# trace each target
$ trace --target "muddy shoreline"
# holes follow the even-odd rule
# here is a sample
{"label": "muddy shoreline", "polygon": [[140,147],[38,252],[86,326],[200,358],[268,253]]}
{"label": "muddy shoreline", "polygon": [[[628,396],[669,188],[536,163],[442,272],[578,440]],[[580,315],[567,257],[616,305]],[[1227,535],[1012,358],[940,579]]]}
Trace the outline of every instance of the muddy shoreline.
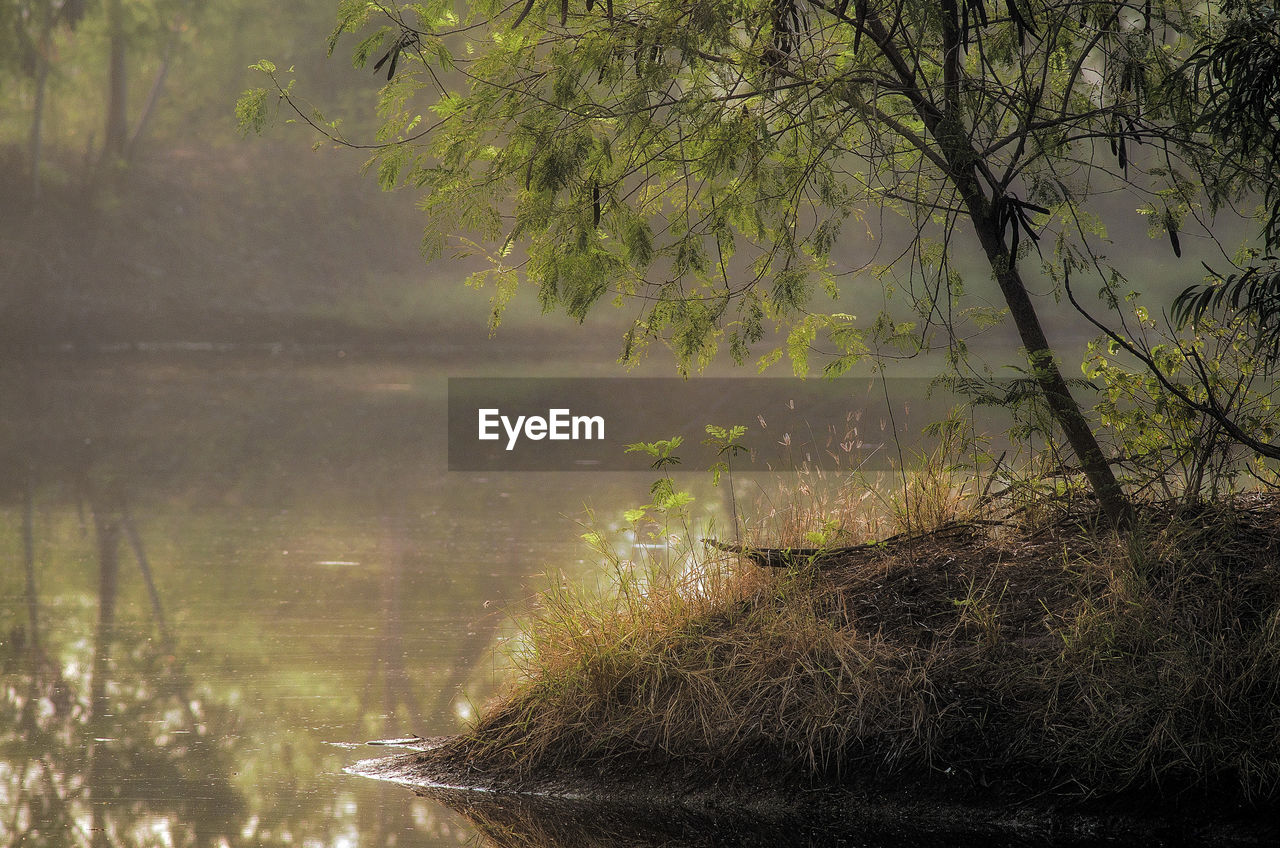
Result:
{"label": "muddy shoreline", "polygon": [[854,833],[873,844],[1047,844],[1280,845],[1276,710],[1280,669],[1280,495],[1255,494],[1191,508],[1175,503],[1148,505],[1128,538],[1100,531],[1087,502],[1045,521],[957,521],[928,532],[815,551],[746,548],[700,564],[692,592],[689,575],[622,588],[623,596],[599,606],[547,596],[518,680],[459,738],[393,740],[408,753],[362,761],[348,771],[431,795],[501,833],[519,831],[547,836],[511,844],[608,845],[619,840],[596,832],[599,822],[683,822],[695,836],[722,819],[821,832],[806,844],[829,844]]}
{"label": "muddy shoreline", "polygon": [[623,776],[582,771],[514,778],[482,770],[457,757],[460,739],[397,740],[409,752],[360,760],[344,770],[352,775],[395,783],[461,813],[491,838],[521,834],[522,838],[509,844],[558,846],[643,844],[700,845],[724,844],[725,834],[734,834],[733,844],[759,845],[816,844],[900,845],[907,841],[914,847],[961,844],[1078,846],[1115,844],[1233,846],[1273,845],[1280,841],[1280,822],[1274,812],[1204,803],[1125,796],[1084,801],[1042,793],[1018,797],[1012,788],[965,786],[963,778],[924,783],[761,784],[743,775],[716,775],[698,780],[674,767],[665,771],[638,769]]}

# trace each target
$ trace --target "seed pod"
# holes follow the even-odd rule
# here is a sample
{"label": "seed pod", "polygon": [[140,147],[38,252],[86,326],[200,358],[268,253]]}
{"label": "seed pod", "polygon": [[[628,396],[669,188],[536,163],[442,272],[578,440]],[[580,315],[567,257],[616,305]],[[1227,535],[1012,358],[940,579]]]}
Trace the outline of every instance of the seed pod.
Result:
{"label": "seed pod", "polygon": [[527,0],[526,4],[515,20],[512,25],[512,30],[520,26],[520,25],[528,15],[533,8],[535,0]]}
{"label": "seed pod", "polygon": [[1173,216],[1166,211],[1165,218],[1165,224],[1172,248],[1176,257],[1180,258],[1182,254],[1178,232],[1178,228]]}

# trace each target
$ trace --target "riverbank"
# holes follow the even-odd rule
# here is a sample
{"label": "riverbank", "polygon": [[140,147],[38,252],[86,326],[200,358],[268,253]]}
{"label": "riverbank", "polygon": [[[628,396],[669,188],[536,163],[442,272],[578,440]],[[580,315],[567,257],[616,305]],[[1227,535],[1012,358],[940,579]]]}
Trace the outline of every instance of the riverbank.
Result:
{"label": "riverbank", "polygon": [[977,805],[1014,803],[1094,814],[1212,810],[1215,817],[1272,815],[1280,790],[1280,497],[1253,494],[1211,506],[1150,505],[1129,537],[1104,531],[1084,506],[1034,520],[952,524],[932,533],[825,552],[781,568],[759,567],[764,554],[712,559],[666,583],[623,584],[618,594],[588,606],[555,594],[542,599],[517,681],[467,734],[397,762],[400,776],[514,787],[593,781],[696,787],[709,783],[791,789],[849,787]]}

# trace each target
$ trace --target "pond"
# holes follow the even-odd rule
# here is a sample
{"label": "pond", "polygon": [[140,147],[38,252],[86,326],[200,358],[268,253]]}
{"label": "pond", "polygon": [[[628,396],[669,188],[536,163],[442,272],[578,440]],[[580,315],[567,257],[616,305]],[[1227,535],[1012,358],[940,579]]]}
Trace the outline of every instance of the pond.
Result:
{"label": "pond", "polygon": [[[630,845],[881,845],[986,844],[1025,825],[995,827],[937,804],[897,812],[875,801],[870,819],[854,804],[815,794],[804,817],[764,799],[723,798],[711,805],[614,796],[571,799],[439,793],[424,798],[398,785],[343,772],[356,762],[389,753],[367,741],[456,734],[511,675],[529,602],[547,586],[605,579],[582,536],[585,526],[612,530],[624,556],[653,554],[656,535],[627,542],[622,512],[647,500],[653,472],[461,472],[447,470],[447,378],[502,373],[497,364],[326,350],[177,348],[49,354],[0,367],[0,558],[0,845],[107,846]],[[695,491],[696,518],[723,522],[727,494],[700,477],[681,480]],[[613,373],[567,356],[522,361],[527,373]]]}
{"label": "pond", "polygon": [[[582,536],[585,526],[612,531],[623,556],[653,556],[659,533],[628,541],[622,512],[647,500],[654,472],[462,472],[447,470],[448,377],[505,374],[515,360],[527,375],[617,376],[616,365],[562,352],[498,350],[490,359],[430,348],[391,355],[341,349],[166,345],[85,352],[53,352],[0,367],[0,558],[0,659],[4,683],[0,706],[0,845],[248,845],[657,844],[865,844],[875,840],[856,828],[698,814],[649,816],[628,806],[571,811],[518,802],[484,806],[469,798],[440,804],[397,786],[345,774],[343,768],[381,752],[366,741],[456,734],[510,676],[530,599],[556,581],[579,583],[605,579]],[[695,491],[694,517],[713,529],[728,513],[727,493],[700,474],[679,481]]]}
{"label": "pond", "polygon": [[574,580],[587,569],[579,524],[588,505],[605,517],[644,500],[650,477],[636,474],[447,473],[445,466],[444,375],[435,363],[315,353],[305,355],[168,350],[82,357],[53,355],[4,367],[0,484],[0,636],[4,686],[0,706],[0,843],[64,845],[443,845],[469,841],[475,830],[450,811],[394,787],[342,774],[342,768],[367,754],[348,747],[374,738],[455,733],[504,676],[509,662],[504,647],[517,633],[511,614],[560,570]]}

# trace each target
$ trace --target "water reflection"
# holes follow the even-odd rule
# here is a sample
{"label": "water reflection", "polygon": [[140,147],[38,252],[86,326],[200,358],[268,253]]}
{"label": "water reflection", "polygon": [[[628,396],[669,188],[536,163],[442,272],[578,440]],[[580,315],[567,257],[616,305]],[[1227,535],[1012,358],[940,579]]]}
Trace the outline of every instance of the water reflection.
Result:
{"label": "water reflection", "polygon": [[491,694],[498,647],[513,634],[504,611],[530,595],[547,566],[571,568],[583,555],[570,514],[589,499],[605,515],[643,497],[649,480],[626,475],[559,476],[551,493],[544,475],[449,475],[443,471],[443,379],[414,364],[167,360],[145,358],[81,362],[53,359],[0,369],[0,556],[13,565],[0,571],[0,845],[449,845],[472,839],[473,830],[447,809],[341,773],[352,752],[335,744],[412,733],[428,736],[456,732],[462,713]]}
{"label": "water reflection", "polygon": [[940,826],[936,816],[923,827],[904,809],[858,814],[859,803],[844,806],[840,799],[813,795],[803,813],[785,812],[774,801],[723,798],[714,808],[701,803],[683,804],[678,798],[658,799],[647,803],[622,797],[595,800],[432,790],[429,795],[460,813],[482,838],[480,844],[489,848],[713,848],[736,846],[740,848],[869,848],[952,848],[977,845],[996,847],[1105,844],[1091,841],[1086,835],[1066,833],[1057,838],[1045,831],[1018,833],[1019,828],[1007,823],[1004,834],[955,818],[951,827]]}
{"label": "water reflection", "polygon": [[[60,644],[46,635],[36,581],[34,511],[30,487],[24,488],[22,530],[26,621],[13,622],[1,649],[6,682],[3,701],[6,758],[4,794],[9,811],[4,834],[15,844],[51,844],[128,845],[160,841],[170,844],[210,845],[233,836],[246,803],[231,781],[235,716],[225,705],[192,695],[185,664],[175,653],[141,541],[121,503],[109,508],[96,496],[91,502],[93,544],[96,550],[96,613],[74,617],[82,628],[92,616],[92,629]],[[117,627],[122,538],[127,536],[151,599],[158,639],[137,628]]]}

